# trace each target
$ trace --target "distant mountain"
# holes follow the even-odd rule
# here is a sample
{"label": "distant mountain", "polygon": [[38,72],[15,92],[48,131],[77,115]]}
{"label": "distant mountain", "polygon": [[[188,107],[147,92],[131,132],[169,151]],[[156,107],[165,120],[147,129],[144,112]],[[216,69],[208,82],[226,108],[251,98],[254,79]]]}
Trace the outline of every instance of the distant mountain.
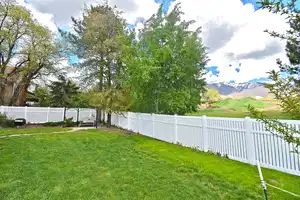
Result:
{"label": "distant mountain", "polygon": [[238,98],[251,97],[255,98],[260,97],[264,97],[262,98],[270,96],[269,91],[270,93],[270,90],[266,88],[264,87],[266,86],[260,86],[258,87],[253,88],[249,89],[246,89],[240,92],[229,94],[234,98]]}
{"label": "distant mountain", "polygon": [[252,83],[246,82],[248,83],[217,83],[209,84],[208,83],[207,88],[215,89],[218,90],[220,94],[226,96],[230,96],[238,98],[249,97],[258,97],[256,96],[264,97],[268,96],[269,90],[265,88],[265,84],[263,83]]}

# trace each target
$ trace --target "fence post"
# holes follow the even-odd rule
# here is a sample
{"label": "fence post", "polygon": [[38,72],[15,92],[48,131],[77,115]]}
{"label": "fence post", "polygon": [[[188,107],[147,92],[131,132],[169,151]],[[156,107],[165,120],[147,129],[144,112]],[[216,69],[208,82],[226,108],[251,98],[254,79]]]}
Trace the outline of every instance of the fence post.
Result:
{"label": "fence post", "polygon": [[178,142],[178,121],[176,113],[174,116],[174,132],[175,136],[174,140],[174,144],[177,144]]}
{"label": "fence post", "polygon": [[141,124],[140,126],[141,122],[141,113],[138,113],[138,133],[141,134]]}
{"label": "fence post", "polygon": [[45,122],[49,122],[50,111],[50,107],[48,107],[47,114],[47,121]]}
{"label": "fence post", "polygon": [[207,118],[204,114],[202,117],[202,124],[203,138],[204,150],[205,152],[209,151],[209,146],[208,137],[207,122]]}
{"label": "fence post", "polygon": [[244,121],[245,130],[246,146],[247,154],[247,158],[250,164],[254,165],[256,164],[255,153],[255,148],[253,135],[252,130],[251,120],[250,117],[246,117]]}
{"label": "fence post", "polygon": [[28,109],[26,105],[24,108],[24,119],[25,117],[27,124],[29,122],[27,117],[28,111]]}
{"label": "fence post", "polygon": [[0,113],[4,114],[4,106],[2,104],[1,108]]}
{"label": "fence post", "polygon": [[62,121],[64,121],[64,116],[65,110],[66,109],[62,108]]}
{"label": "fence post", "polygon": [[152,138],[155,138],[155,115],[153,112],[152,117]]}
{"label": "fence post", "polygon": [[130,112],[127,113],[128,124],[127,128],[130,132],[131,128],[131,125]]}
{"label": "fence post", "polygon": [[89,118],[92,118],[92,109],[89,109],[90,113],[89,111]]}
{"label": "fence post", "polygon": [[120,122],[120,114],[119,113],[117,114],[118,120],[118,127],[121,127]]}

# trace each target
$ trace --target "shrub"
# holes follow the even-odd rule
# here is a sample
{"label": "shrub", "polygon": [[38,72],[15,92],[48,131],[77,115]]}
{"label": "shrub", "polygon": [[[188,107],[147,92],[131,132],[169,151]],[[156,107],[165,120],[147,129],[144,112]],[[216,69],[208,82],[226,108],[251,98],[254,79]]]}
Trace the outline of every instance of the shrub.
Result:
{"label": "shrub", "polygon": [[63,126],[64,124],[64,122],[62,121],[60,122],[49,122],[41,124],[43,126],[55,127],[59,126]]}
{"label": "shrub", "polygon": [[76,125],[78,123],[74,122],[73,123],[73,118],[69,118],[65,120],[64,125],[66,127],[72,127]]}
{"label": "shrub", "polygon": [[11,128],[15,127],[15,125],[14,120],[10,119],[5,115],[0,113],[0,127],[5,128]]}
{"label": "shrub", "polygon": [[54,122],[49,122],[41,124],[43,126],[54,127],[63,126],[68,127],[72,127],[77,126],[77,122],[73,122],[73,120],[72,122],[73,118],[69,118],[69,119],[64,120],[66,121]]}

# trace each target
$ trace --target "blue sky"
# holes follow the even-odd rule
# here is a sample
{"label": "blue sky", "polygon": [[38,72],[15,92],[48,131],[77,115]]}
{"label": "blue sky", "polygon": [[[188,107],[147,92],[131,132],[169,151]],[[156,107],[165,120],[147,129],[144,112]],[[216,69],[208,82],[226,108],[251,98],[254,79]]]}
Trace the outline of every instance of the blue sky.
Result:
{"label": "blue sky", "polygon": [[[115,5],[124,12],[124,17],[131,26],[143,27],[139,19],[147,19],[156,12],[160,4],[163,3],[165,12],[175,3],[181,3],[182,10],[184,13],[183,20],[195,20],[195,27],[201,26],[203,31],[201,35],[204,43],[208,48],[208,55],[210,59],[208,66],[209,71],[206,78],[210,82],[227,82],[231,81],[240,82],[263,80],[267,77],[267,72],[273,69],[278,69],[275,59],[279,58],[286,62],[288,61],[285,50],[285,42],[270,37],[263,31],[266,29],[275,30],[279,32],[284,32],[287,28],[284,18],[260,9],[256,3],[256,0],[108,0],[109,4]],[[38,21],[47,26],[53,31],[57,31],[57,26],[66,30],[70,27],[71,23],[70,16],[79,17],[84,4],[92,4],[98,2],[96,0],[27,0],[16,0],[31,10]],[[76,58],[72,57],[71,62],[75,62]]]}

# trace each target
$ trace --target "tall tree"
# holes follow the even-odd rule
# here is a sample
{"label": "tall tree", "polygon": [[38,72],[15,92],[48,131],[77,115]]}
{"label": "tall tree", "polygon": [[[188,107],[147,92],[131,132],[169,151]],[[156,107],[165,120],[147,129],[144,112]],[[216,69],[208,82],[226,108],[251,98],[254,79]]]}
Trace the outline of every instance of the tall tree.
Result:
{"label": "tall tree", "polygon": [[[56,63],[55,58],[58,59],[59,52],[53,37],[51,31],[40,25],[37,21],[33,20],[30,12],[25,7],[18,5],[15,0],[0,0],[0,104],[17,105],[25,105],[27,90],[32,81],[45,72],[54,69]],[[4,102],[5,92],[9,82],[13,82],[14,88],[12,96]]]}
{"label": "tall tree", "polygon": [[26,97],[26,93],[32,81],[36,79],[41,77],[44,73],[49,74],[49,72],[53,72],[60,59],[59,48],[57,44],[54,40],[51,32],[46,28],[42,26],[38,25],[32,25],[30,34],[28,34],[27,38],[23,41],[24,45],[21,49],[21,53],[18,60],[22,60],[27,63],[22,67],[15,69],[14,73],[17,73],[18,79],[15,83],[15,88],[9,104],[9,105],[13,105],[24,104],[20,98],[20,96]]}
{"label": "tall tree", "polygon": [[[280,102],[280,104],[284,112],[290,115],[295,119],[300,119],[300,55],[300,10],[295,6],[296,0],[291,0],[287,3],[277,0],[265,0],[259,3],[261,3],[263,9],[267,9],[271,12],[282,15],[286,17],[286,21],[289,25],[289,29],[284,34],[269,30],[265,30],[273,37],[282,39],[287,42],[286,49],[290,63],[284,63],[280,60],[277,60],[280,70],[279,72],[274,70],[269,73],[273,83],[266,85]],[[273,133],[277,134],[288,142],[294,145],[295,152],[299,152],[300,139],[297,135],[300,131],[286,123],[281,122],[277,120],[273,120],[267,119],[265,115],[255,110],[255,108],[250,106],[249,108],[254,115],[266,124],[266,128]],[[288,78],[283,78],[279,75],[282,73],[288,74]]]}
{"label": "tall tree", "polygon": [[110,98],[108,94],[112,96],[116,93],[122,94],[120,92],[124,87],[124,80],[126,71],[126,67],[121,59],[123,44],[127,42],[129,37],[127,37],[125,29],[125,23],[116,8],[110,7],[107,3],[95,6],[86,7],[82,19],[77,20],[73,18],[73,25],[75,34],[62,32],[63,36],[72,44],[74,52],[84,61],[79,65],[83,84],[88,84],[90,88],[96,89],[95,91],[99,93],[98,97],[103,99],[99,100],[109,107],[102,108],[96,107],[100,109],[105,109],[108,113],[108,124],[110,124],[111,117],[111,113],[121,111],[113,109],[118,108],[112,105],[120,99]]}
{"label": "tall tree", "polygon": [[79,87],[74,83],[72,81],[61,75],[60,77],[59,75],[59,80],[57,81],[51,82],[53,83],[49,86],[50,88],[51,98],[52,106],[57,107],[63,107],[64,109],[64,120],[66,120],[66,109],[75,104],[77,96],[79,93]]}
{"label": "tall tree", "polygon": [[199,36],[201,28],[192,31],[190,27],[195,21],[185,21],[181,19],[182,13],[180,10],[180,4],[177,4],[171,12],[165,15],[161,6],[156,14],[152,16],[149,20],[144,23],[144,27],[139,33],[136,43],[127,55],[126,62],[128,67],[133,101],[132,104],[132,110],[140,112],[151,112],[169,114],[182,114],[196,110],[201,98],[200,93],[204,92],[205,81],[203,78],[207,58],[206,49],[203,44],[202,40]]}
{"label": "tall tree", "polygon": [[[30,29],[33,23],[33,21],[30,15],[30,12],[25,9],[24,7],[17,5],[16,1],[12,0],[0,0],[0,104],[4,104],[4,97],[5,87],[10,78],[15,70],[22,67],[28,62],[28,59],[25,60],[21,59],[16,62],[12,62],[15,58],[19,56],[20,46],[22,46],[22,42],[30,32]],[[7,69],[11,67],[14,69]]]}

